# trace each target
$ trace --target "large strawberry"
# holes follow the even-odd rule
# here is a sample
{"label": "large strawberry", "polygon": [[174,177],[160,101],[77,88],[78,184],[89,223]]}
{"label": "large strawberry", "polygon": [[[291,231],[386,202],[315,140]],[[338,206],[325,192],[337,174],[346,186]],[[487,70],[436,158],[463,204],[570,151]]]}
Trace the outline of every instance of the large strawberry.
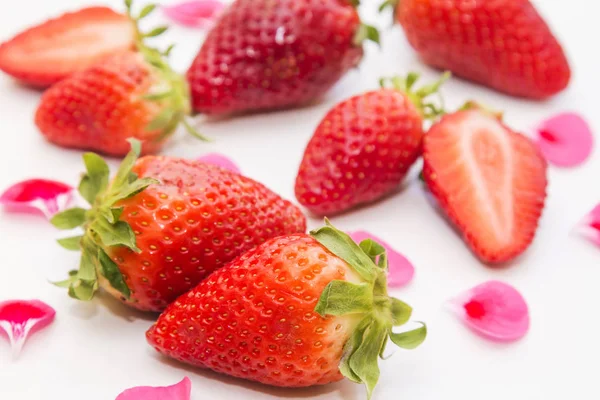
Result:
{"label": "large strawberry", "polygon": [[388,0],[386,4],[395,5],[397,19],[403,27],[409,41],[426,63],[438,68],[451,71],[455,74],[512,95],[540,99],[554,95],[567,87],[571,75],[569,65],[561,46],[529,0],[497,0],[475,1],[453,0]]}
{"label": "large strawberry", "polygon": [[335,106],[325,117],[316,130],[306,149],[296,180],[296,196],[299,202],[316,214],[330,215],[379,199],[397,188],[412,165],[420,155],[423,135],[423,119],[439,112],[433,104],[424,102],[426,97],[436,92],[446,76],[436,83],[417,90],[413,88],[418,76],[411,73],[405,80],[392,78],[393,88],[386,88],[384,80],[382,89],[353,97]]}
{"label": "large strawberry", "polygon": [[135,49],[135,30],[129,18],[106,7],[88,7],[75,12],[68,13],[22,32],[0,45],[0,70],[29,85],[43,87],[49,86],[74,73],[90,66],[107,55]]}
{"label": "large strawberry", "polygon": [[345,378],[366,385],[369,397],[379,377],[378,357],[382,356],[388,339],[401,347],[411,349],[417,347],[426,337],[426,326],[403,333],[393,333],[392,328],[405,324],[411,316],[411,307],[387,294],[386,272],[387,266],[385,250],[371,239],[355,244],[350,237],[328,224],[310,235],[302,234],[287,235],[272,239],[230,263],[169,306],[147,333],[148,342],[162,353],[186,363],[215,370],[222,373],[277,386],[298,387],[330,383]]}
{"label": "large strawberry", "polygon": [[366,39],[377,40],[378,33],[374,28],[362,25],[355,8],[359,0],[320,0],[308,1],[286,0],[236,0],[225,12],[207,37],[200,51],[188,72],[188,79],[192,90],[193,108],[198,112],[209,114],[224,114],[244,111],[290,107],[310,102],[324,93],[350,69],[358,64],[363,54],[362,42]]}
{"label": "large strawberry", "polygon": [[102,287],[131,306],[143,310],[160,311],[179,296],[192,288],[212,272],[244,252],[275,236],[305,231],[305,219],[299,209],[255,181],[216,166],[177,158],[149,156],[136,160],[140,144],[134,141],[134,149],[124,160],[115,178],[109,183],[109,170],[104,161],[93,152],[83,155],[87,170],[79,187],[80,194],[93,206],[89,210],[75,208],[56,215],[51,222],[56,226],[65,230],[83,226],[84,235],[59,241],[64,247],[82,251],[80,267],[62,285],[68,287],[70,296],[84,300],[90,299],[98,288]]}
{"label": "large strawberry", "polygon": [[489,263],[501,263],[509,261],[524,252],[533,240],[545,202],[547,181],[546,174],[547,164],[535,145],[523,135],[515,132],[498,120],[498,116],[476,108],[460,111],[446,116],[429,130],[424,139],[424,179],[442,209],[456,226],[475,254],[483,261]]}
{"label": "large strawberry", "polygon": [[[147,33],[137,32],[137,52],[118,53],[56,84],[44,94],[36,114],[35,121],[39,129],[48,140],[61,146],[92,150],[115,156],[124,156],[129,150],[127,139],[133,136],[143,142],[143,153],[153,153],[159,149],[180,124],[184,125],[191,134],[198,135],[185,119],[190,112],[189,91],[185,79],[173,71],[166,60],[169,51],[163,53],[144,44],[143,39],[161,34],[167,28],[159,27]],[[137,21],[152,12],[152,6],[142,9]],[[128,13],[131,17],[131,8]]]}

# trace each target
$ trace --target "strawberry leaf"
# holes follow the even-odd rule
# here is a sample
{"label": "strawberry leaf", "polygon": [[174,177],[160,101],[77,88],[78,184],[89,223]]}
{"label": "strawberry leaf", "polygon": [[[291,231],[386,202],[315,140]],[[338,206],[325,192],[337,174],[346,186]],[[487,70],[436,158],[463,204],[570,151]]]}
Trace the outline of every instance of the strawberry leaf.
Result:
{"label": "strawberry leaf", "polygon": [[344,347],[342,358],[339,367],[341,374],[355,383],[362,383],[361,378],[355,374],[350,366],[350,359],[363,341],[365,331],[370,321],[369,318],[364,318],[353,332],[350,338],[346,343]]}
{"label": "strawberry leaf", "polygon": [[408,322],[412,314],[412,307],[402,301],[395,298],[391,298],[392,302],[390,307],[393,320],[393,326],[399,326],[403,325]]}
{"label": "strawberry leaf", "polygon": [[81,240],[83,236],[79,235],[79,236],[65,238],[59,239],[57,241],[62,247],[68,250],[75,251],[79,251],[81,247],[80,244]]}
{"label": "strawberry leaf", "polygon": [[359,377],[361,382],[365,384],[367,391],[367,398],[370,399],[374,388],[379,380],[380,372],[378,365],[378,358],[382,347],[387,338],[387,330],[377,320],[373,320],[364,333],[362,342],[350,358],[349,365],[355,375]]}
{"label": "strawberry leaf", "polygon": [[421,322],[422,326],[414,330],[409,331],[401,333],[394,333],[390,331],[389,336],[393,343],[402,348],[407,349],[414,349],[424,342],[427,334],[427,328],[425,324]]}
{"label": "strawberry leaf", "polygon": [[151,14],[156,8],[158,6],[155,4],[148,4],[141,10],[139,16],[138,15],[138,20],[140,20]]}
{"label": "strawberry leaf", "polygon": [[94,153],[87,153],[82,156],[86,167],[87,172],[82,179],[79,186],[79,191],[82,196],[89,204],[93,205],[99,194],[104,192],[108,184],[109,176],[109,169],[107,164],[101,157]]}
{"label": "strawberry leaf", "polygon": [[328,284],[320,296],[319,301],[314,310],[322,316],[331,315],[337,316],[351,314],[362,314],[371,311],[373,307],[373,290],[372,286],[366,283],[356,284],[345,281],[335,280]]}
{"label": "strawberry leaf", "polygon": [[136,252],[140,251],[136,245],[136,238],[134,233],[129,224],[123,221],[117,221],[116,223],[112,224],[104,218],[98,218],[90,225],[89,229],[92,234],[97,234],[100,238],[100,240],[104,246],[112,247],[113,246],[125,246]]}
{"label": "strawberry leaf", "polygon": [[100,247],[98,250],[98,259],[100,263],[101,269],[101,274],[108,280],[112,287],[122,293],[124,297],[128,299],[130,296],[130,291],[127,285],[124,280],[122,275],[118,267]]}
{"label": "strawberry leaf", "polygon": [[64,230],[68,230],[73,229],[80,226],[84,224],[86,219],[86,210],[81,208],[72,208],[57,214],[53,217],[50,221],[56,228]]}

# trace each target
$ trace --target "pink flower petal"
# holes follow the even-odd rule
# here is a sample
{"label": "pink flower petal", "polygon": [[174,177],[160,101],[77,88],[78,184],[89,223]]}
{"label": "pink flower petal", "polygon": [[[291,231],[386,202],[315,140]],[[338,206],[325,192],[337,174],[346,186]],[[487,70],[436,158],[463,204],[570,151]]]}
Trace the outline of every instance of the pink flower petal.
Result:
{"label": "pink flower petal", "polygon": [[489,281],[473,288],[450,302],[453,311],[473,330],[482,336],[495,341],[514,341],[523,337],[528,331],[530,324],[528,307],[523,297],[516,289],[509,285],[498,281]]}
{"label": "pink flower petal", "polygon": [[215,165],[231,171],[239,174],[241,172],[238,166],[229,158],[223,155],[216,153],[211,153],[200,157],[197,160],[205,163]]}
{"label": "pink flower petal", "polygon": [[189,400],[191,393],[191,381],[186,376],[182,381],[174,385],[166,387],[136,387],[126,390],[117,397],[116,400]]}
{"label": "pink flower petal", "polygon": [[414,276],[414,267],[410,261],[386,242],[366,231],[357,231],[349,233],[349,236],[357,243],[367,239],[371,239],[384,247],[387,251],[388,263],[388,286],[394,288],[402,287],[410,282]]}
{"label": "pink flower petal", "polygon": [[165,15],[175,22],[190,27],[197,27],[201,28],[206,27],[210,24],[224,7],[224,4],[218,0],[193,0],[180,3],[170,6],[165,6],[162,8]]}
{"label": "pink flower petal", "polygon": [[567,167],[577,166],[585,161],[591,153],[593,145],[593,135],[589,126],[583,118],[575,113],[561,113],[550,118],[542,122],[536,129],[536,135],[535,140],[540,150],[546,159],[551,163],[558,166]]}
{"label": "pink flower petal", "polygon": [[0,331],[2,331],[8,336],[13,352],[14,357],[18,356],[23,346],[29,335],[47,326],[54,320],[55,314],[55,310],[46,304],[38,300],[11,300],[0,302]]}
{"label": "pink flower petal", "polygon": [[600,248],[600,203],[590,212],[583,219],[576,228],[576,231],[588,240]]}
{"label": "pink flower petal", "polygon": [[20,212],[25,212],[42,213],[48,218],[60,211],[66,209],[73,200],[73,187],[60,182],[43,179],[31,179],[14,184],[6,190],[0,196],[0,204],[4,205],[8,210]]}

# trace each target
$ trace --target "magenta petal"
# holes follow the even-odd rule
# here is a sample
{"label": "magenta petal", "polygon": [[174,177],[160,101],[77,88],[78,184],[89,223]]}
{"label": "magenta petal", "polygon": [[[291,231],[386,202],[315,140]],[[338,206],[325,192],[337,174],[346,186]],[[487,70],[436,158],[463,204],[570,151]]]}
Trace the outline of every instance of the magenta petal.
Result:
{"label": "magenta petal", "polygon": [[495,341],[514,341],[523,337],[529,331],[530,321],[528,307],[523,297],[516,289],[509,285],[498,281],[490,281],[477,286],[451,301],[452,309],[469,327],[482,336]]}
{"label": "magenta petal", "polygon": [[174,385],[166,387],[136,387],[126,390],[117,397],[116,400],[189,400],[191,393],[191,381],[186,376],[182,381]]}
{"label": "magenta petal", "polygon": [[591,242],[600,248],[600,203],[592,211],[588,213],[576,228],[576,231],[580,233],[584,237]]}
{"label": "magenta petal", "polygon": [[241,172],[238,166],[229,158],[223,155],[216,153],[212,153],[199,157],[197,160],[205,163],[215,165],[231,171],[239,174]]}
{"label": "magenta petal", "polygon": [[193,0],[180,3],[170,6],[163,6],[163,10],[164,14],[175,22],[190,27],[206,27],[210,21],[213,20],[224,7],[224,5],[221,1],[215,0]]}
{"label": "magenta petal", "polygon": [[585,161],[591,153],[593,145],[593,135],[589,126],[583,118],[575,113],[561,113],[542,122],[536,129],[536,135],[535,140],[540,150],[546,159],[551,163],[558,166],[567,167],[577,166]]}
{"label": "magenta petal", "polygon": [[23,346],[29,335],[47,326],[54,320],[55,314],[55,310],[46,304],[38,300],[10,300],[8,301],[0,302],[0,330],[4,332],[8,337],[15,357],[19,354]]}
{"label": "magenta petal", "polygon": [[366,231],[357,231],[349,233],[349,236],[357,243],[367,239],[371,239],[384,247],[387,251],[388,263],[388,287],[397,288],[407,284],[414,278],[414,267],[410,261],[386,242]]}
{"label": "magenta petal", "polygon": [[43,179],[31,179],[14,184],[6,190],[0,196],[0,204],[4,205],[8,210],[20,212],[31,212],[36,213],[41,212],[48,218],[60,211],[66,209],[73,199],[73,187],[60,182]]}

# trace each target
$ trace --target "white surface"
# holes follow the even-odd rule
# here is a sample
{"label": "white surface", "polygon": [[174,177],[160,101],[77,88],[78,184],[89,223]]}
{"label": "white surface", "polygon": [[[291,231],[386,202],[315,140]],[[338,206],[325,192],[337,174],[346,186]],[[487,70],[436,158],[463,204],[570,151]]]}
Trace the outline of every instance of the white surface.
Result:
{"label": "white surface", "polygon": [[[373,206],[335,218],[335,224],[344,229],[368,229],[395,245],[416,264],[416,277],[410,286],[393,293],[415,307],[415,318],[428,322],[430,334],[424,345],[415,351],[400,351],[382,365],[382,375],[375,399],[471,400],[480,399],[600,399],[596,365],[600,357],[598,305],[600,301],[600,251],[569,232],[576,222],[600,200],[600,156],[596,151],[584,166],[570,170],[550,169],[550,194],[535,244],[510,269],[492,270],[477,262],[460,240],[428,204],[414,178],[404,191]],[[350,381],[307,390],[282,390],[193,370],[158,357],[145,341],[144,332],[152,320],[104,298],[85,304],[70,300],[64,290],[51,286],[45,279],[62,277],[63,272],[76,265],[77,256],[62,250],[52,241],[59,234],[39,217],[0,213],[0,246],[2,250],[0,298],[40,298],[58,310],[55,325],[31,338],[19,360],[12,362],[8,343],[0,340],[0,398],[9,400],[82,399],[112,400],[124,389],[136,385],[169,385],[188,375],[193,381],[192,399],[262,399],[291,398],[364,399],[364,389]],[[376,86],[378,77],[421,69],[427,81],[437,77],[436,73],[420,64],[397,26],[384,34],[383,52],[370,45],[361,68],[348,74],[318,105],[300,110],[241,117],[233,120],[202,124],[202,131],[217,140],[210,145],[179,135],[163,153],[189,157],[215,151],[232,156],[246,174],[261,181],[287,198],[293,199],[293,183],[304,146],[327,109],[343,98]],[[600,36],[599,3],[588,0],[538,0],[538,6],[565,45],[574,69],[574,78],[569,90],[546,104],[512,99],[456,79],[446,85],[443,91],[450,109],[473,97],[505,112],[508,123],[523,130],[557,110],[576,110],[585,114],[596,129],[600,130],[597,99],[600,88],[598,73],[600,62],[595,41]],[[17,86],[4,76],[0,76],[0,110],[3,144],[0,148],[0,189],[26,177],[48,177],[75,184],[82,168],[80,152],[64,150],[46,143],[33,124],[33,116],[40,94]],[[519,343],[504,345],[492,344],[474,335],[442,308],[445,301],[463,290],[490,279],[503,279],[520,289],[530,304],[532,323],[530,334]],[[87,0],[5,0],[0,15],[0,41],[38,20],[85,5]],[[167,38],[180,43],[174,54],[175,65],[184,71],[202,40],[201,32],[174,28]],[[310,227],[317,227],[321,221],[311,218]],[[368,20],[375,14],[363,11]],[[119,0],[106,2],[119,7]],[[376,0],[364,0],[370,6]]]}

